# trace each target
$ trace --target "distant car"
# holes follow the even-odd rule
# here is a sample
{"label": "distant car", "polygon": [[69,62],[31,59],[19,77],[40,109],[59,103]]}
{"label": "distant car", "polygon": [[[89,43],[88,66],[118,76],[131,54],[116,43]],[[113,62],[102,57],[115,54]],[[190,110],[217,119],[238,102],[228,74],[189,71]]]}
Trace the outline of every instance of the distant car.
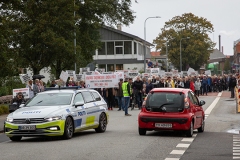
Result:
{"label": "distant car", "polygon": [[204,111],[202,107],[205,103],[205,101],[199,101],[198,97],[190,89],[174,88],[154,88],[148,95],[143,103],[142,109],[138,116],[138,120],[139,134],[141,135],[145,135],[147,131],[156,130],[154,131],[165,130],[172,130],[174,131],[181,130],[185,131],[187,137],[192,137],[194,129],[198,129],[198,132],[203,132],[205,123],[205,116]]}
{"label": "distant car", "polygon": [[98,92],[94,90],[90,89],[80,89],[76,90],[70,89],[66,89],[64,90],[52,90],[39,93],[20,108],[8,115],[8,116],[5,122],[4,130],[6,135],[13,141],[20,141],[22,137],[47,136],[61,136],[66,139],[72,138],[73,134],[76,132],[89,129],[95,129],[96,132],[105,132],[108,122],[108,115],[107,104]]}

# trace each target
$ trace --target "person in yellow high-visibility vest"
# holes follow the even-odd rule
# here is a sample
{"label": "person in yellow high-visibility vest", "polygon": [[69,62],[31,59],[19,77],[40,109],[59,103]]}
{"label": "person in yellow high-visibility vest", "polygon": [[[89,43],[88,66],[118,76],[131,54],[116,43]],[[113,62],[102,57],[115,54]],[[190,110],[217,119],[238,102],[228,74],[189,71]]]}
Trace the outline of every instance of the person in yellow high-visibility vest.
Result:
{"label": "person in yellow high-visibility vest", "polygon": [[128,114],[128,109],[130,101],[131,92],[130,91],[130,86],[128,82],[128,78],[125,78],[125,80],[122,84],[123,98],[123,108],[125,111],[125,116],[131,116],[131,114]]}

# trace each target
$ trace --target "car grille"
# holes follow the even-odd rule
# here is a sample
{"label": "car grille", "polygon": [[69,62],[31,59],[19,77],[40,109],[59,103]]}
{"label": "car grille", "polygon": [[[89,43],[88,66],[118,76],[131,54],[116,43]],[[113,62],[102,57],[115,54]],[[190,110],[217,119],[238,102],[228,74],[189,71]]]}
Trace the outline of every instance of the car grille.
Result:
{"label": "car grille", "polygon": [[26,119],[13,119],[13,122],[11,123],[18,124],[29,124],[40,123],[44,123],[45,122],[44,118],[32,118],[28,119],[24,118]]}

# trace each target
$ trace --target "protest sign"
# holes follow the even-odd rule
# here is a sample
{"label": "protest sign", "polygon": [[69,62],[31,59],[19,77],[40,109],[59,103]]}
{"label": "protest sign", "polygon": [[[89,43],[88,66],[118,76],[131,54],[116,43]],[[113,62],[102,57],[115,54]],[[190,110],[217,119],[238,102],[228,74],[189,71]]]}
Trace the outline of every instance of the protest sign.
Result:
{"label": "protest sign", "polygon": [[83,74],[75,74],[74,77],[74,81],[80,81],[85,80],[82,78],[84,78]]}
{"label": "protest sign", "polygon": [[86,68],[80,68],[80,74],[82,74],[86,72],[89,72],[90,70],[90,68],[88,67],[84,67]]}
{"label": "protest sign", "polygon": [[67,72],[63,71],[62,71],[60,75],[60,79],[61,79],[65,82],[67,82],[68,77],[69,77]]}
{"label": "protest sign", "polygon": [[205,75],[210,76],[211,76],[211,70],[206,70],[205,73]]}
{"label": "protest sign", "polygon": [[178,77],[179,75],[178,70],[172,70],[173,76]]}
{"label": "protest sign", "polygon": [[85,75],[85,84],[87,88],[111,88],[118,87],[118,81],[119,83],[118,75],[116,74],[104,74],[100,75]]}
{"label": "protest sign", "polygon": [[165,77],[173,77],[173,73],[171,72],[165,72]]}
{"label": "protest sign", "polygon": [[151,77],[150,76],[150,73],[142,73],[142,77],[147,78]]}
{"label": "protest sign", "polygon": [[75,71],[71,70],[66,70],[67,74],[68,72],[68,77],[74,77],[75,73]]}
{"label": "protest sign", "polygon": [[20,74],[20,79],[23,84],[25,84],[30,80],[30,76],[29,76],[26,74]]}
{"label": "protest sign", "polygon": [[159,68],[151,68],[151,74],[154,75],[159,75]]}
{"label": "protest sign", "polygon": [[29,88],[21,88],[17,89],[13,89],[13,98],[16,97],[17,93],[22,92],[23,95],[26,100],[26,98],[30,98],[29,95]]}
{"label": "protest sign", "polygon": [[139,72],[136,70],[129,70],[128,73],[128,78],[133,78],[139,75]]}

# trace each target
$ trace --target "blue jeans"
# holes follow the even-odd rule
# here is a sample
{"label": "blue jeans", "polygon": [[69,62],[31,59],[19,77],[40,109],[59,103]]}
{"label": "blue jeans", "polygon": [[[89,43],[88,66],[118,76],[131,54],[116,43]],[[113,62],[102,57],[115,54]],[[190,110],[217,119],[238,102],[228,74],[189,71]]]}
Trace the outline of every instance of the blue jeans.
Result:
{"label": "blue jeans", "polygon": [[128,108],[130,101],[130,97],[123,97],[123,107],[125,110],[125,115],[128,114]]}
{"label": "blue jeans", "polygon": [[123,109],[123,105],[122,100],[123,102],[123,97],[119,96],[114,97],[117,99],[118,103],[119,110]]}

